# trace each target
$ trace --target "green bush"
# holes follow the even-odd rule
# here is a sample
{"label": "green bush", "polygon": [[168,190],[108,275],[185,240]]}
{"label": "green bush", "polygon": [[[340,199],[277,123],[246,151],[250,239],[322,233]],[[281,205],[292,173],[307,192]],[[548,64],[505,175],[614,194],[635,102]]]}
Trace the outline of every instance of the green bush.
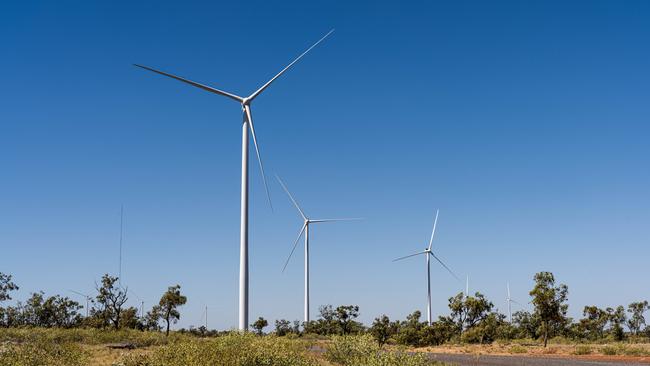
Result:
{"label": "green bush", "polygon": [[119,331],[104,329],[86,329],[80,328],[72,329],[50,328],[0,328],[0,342],[6,341],[23,343],[24,342],[46,342],[58,344],[69,343],[78,343],[94,345],[101,344],[127,342],[132,343],[139,347],[143,347],[155,345],[164,345],[168,342],[191,337],[188,335],[184,335],[177,333],[170,333],[170,337],[165,337],[164,333],[156,332],[146,332],[129,329],[117,330]]}
{"label": "green bush", "polygon": [[592,350],[590,346],[584,345],[577,345],[575,349],[573,353],[573,354],[578,355],[584,355],[591,354],[592,352]]}
{"label": "green bush", "polygon": [[235,366],[314,366],[318,364],[307,352],[307,343],[296,340],[288,340],[281,337],[269,336],[261,337],[251,334],[232,333],[224,336],[212,339],[187,339],[171,343],[158,349],[147,355],[126,356],[123,362],[123,366],[197,366],[212,365]]}
{"label": "green bush", "polygon": [[521,354],[528,353],[528,351],[525,347],[518,345],[512,345],[514,346],[510,347],[509,352],[513,354]]}
{"label": "green bush", "polygon": [[615,355],[619,352],[617,352],[617,348],[613,346],[607,345],[602,348],[601,351],[604,355]]}
{"label": "green bush", "polygon": [[650,352],[647,351],[642,348],[638,347],[622,347],[622,352],[624,355],[631,356],[646,356],[650,354]]}
{"label": "green bush", "polygon": [[59,344],[46,341],[39,341],[20,344],[10,344],[0,347],[0,365],[5,366],[77,366],[86,365],[89,355],[76,344],[66,343]]}
{"label": "green bush", "polygon": [[347,336],[346,337],[338,336],[333,337],[332,341],[328,347],[325,355],[328,361],[345,366],[424,366],[437,364],[421,354],[412,355],[402,351],[382,351],[374,340],[371,335]]}

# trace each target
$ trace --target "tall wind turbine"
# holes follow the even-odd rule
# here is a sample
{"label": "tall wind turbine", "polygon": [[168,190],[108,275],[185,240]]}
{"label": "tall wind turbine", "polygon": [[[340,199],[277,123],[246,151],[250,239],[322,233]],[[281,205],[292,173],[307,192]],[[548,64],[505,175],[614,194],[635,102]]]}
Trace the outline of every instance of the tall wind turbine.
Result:
{"label": "tall wind turbine", "polygon": [[434,236],[437,224],[439,211],[437,209],[432,232],[430,240],[429,245],[425,250],[417,253],[402,257],[393,260],[393,262],[405,259],[411,257],[424,254],[426,258],[427,272],[427,316],[428,324],[431,325],[432,323],[431,310],[431,288],[430,265],[430,257],[435,258],[456,280],[460,282],[461,281],[456,274],[433,253],[431,249]]}
{"label": "tall wind turbine", "polygon": [[278,78],[296,63],[300,59],[331,34],[335,30],[332,30],[325,35],[290,63],[276,75],[247,97],[243,97],[180,77],[145,66],[134,65],[145,69],[186,83],[209,92],[229,98],[241,104],[243,116],[242,131],[241,189],[240,247],[239,305],[239,330],[248,330],[248,306],[249,302],[248,293],[249,289],[248,248],[248,190],[249,186],[248,171],[249,130],[252,137],[267,197],[271,206],[270,196],[254,128],[251,109],[251,103]]}
{"label": "tall wind turbine", "polygon": [[304,321],[309,323],[310,319],[309,306],[310,308],[309,266],[309,229],[311,224],[329,222],[359,220],[359,218],[331,219],[311,219],[307,217],[282,180],[276,175],[277,180],[287,194],[291,201],[298,211],[303,220],[303,224],[295,241],[289,256],[286,261],[282,270],[284,272],[295,250],[300,239],[304,232],[305,239],[304,244],[304,266],[305,264],[304,273],[305,278],[304,299]]}
{"label": "tall wind turbine", "polygon": [[466,275],[466,284],[465,293],[465,297],[469,297],[469,275]]}

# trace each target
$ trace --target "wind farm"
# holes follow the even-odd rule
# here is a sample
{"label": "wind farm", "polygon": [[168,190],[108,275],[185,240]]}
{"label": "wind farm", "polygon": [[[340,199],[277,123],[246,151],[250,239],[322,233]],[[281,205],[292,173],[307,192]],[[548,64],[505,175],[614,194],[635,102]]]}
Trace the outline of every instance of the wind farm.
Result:
{"label": "wind farm", "polygon": [[0,365],[125,366],[271,365],[330,366],[537,365],[588,366],[650,363],[650,301],[647,230],[650,177],[644,168],[650,164],[647,49],[650,9],[639,3],[518,2],[408,3],[204,3],[191,0],[183,3],[8,4],[0,14],[7,57],[0,58],[0,68],[6,71],[0,91],[0,156],[3,215],[0,225]]}

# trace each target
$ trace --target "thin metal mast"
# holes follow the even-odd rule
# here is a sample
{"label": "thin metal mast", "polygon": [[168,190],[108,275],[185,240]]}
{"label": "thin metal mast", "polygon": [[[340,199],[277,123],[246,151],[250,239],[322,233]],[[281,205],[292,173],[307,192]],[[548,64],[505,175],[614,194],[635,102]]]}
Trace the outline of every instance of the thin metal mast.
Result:
{"label": "thin metal mast", "polygon": [[124,207],[125,206],[121,205],[120,218],[120,227],[119,248],[119,262],[118,281],[120,286],[121,286],[122,274],[122,258],[123,236],[123,217]]}

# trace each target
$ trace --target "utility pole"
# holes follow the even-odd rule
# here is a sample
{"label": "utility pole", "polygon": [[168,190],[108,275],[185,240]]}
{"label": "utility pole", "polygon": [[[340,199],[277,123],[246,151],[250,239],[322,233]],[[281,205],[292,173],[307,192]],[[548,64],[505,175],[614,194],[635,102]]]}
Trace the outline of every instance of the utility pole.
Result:
{"label": "utility pole", "polygon": [[123,234],[123,214],[124,208],[122,204],[120,214],[120,227],[119,248],[119,263],[118,280],[121,287],[122,273],[122,256]]}

